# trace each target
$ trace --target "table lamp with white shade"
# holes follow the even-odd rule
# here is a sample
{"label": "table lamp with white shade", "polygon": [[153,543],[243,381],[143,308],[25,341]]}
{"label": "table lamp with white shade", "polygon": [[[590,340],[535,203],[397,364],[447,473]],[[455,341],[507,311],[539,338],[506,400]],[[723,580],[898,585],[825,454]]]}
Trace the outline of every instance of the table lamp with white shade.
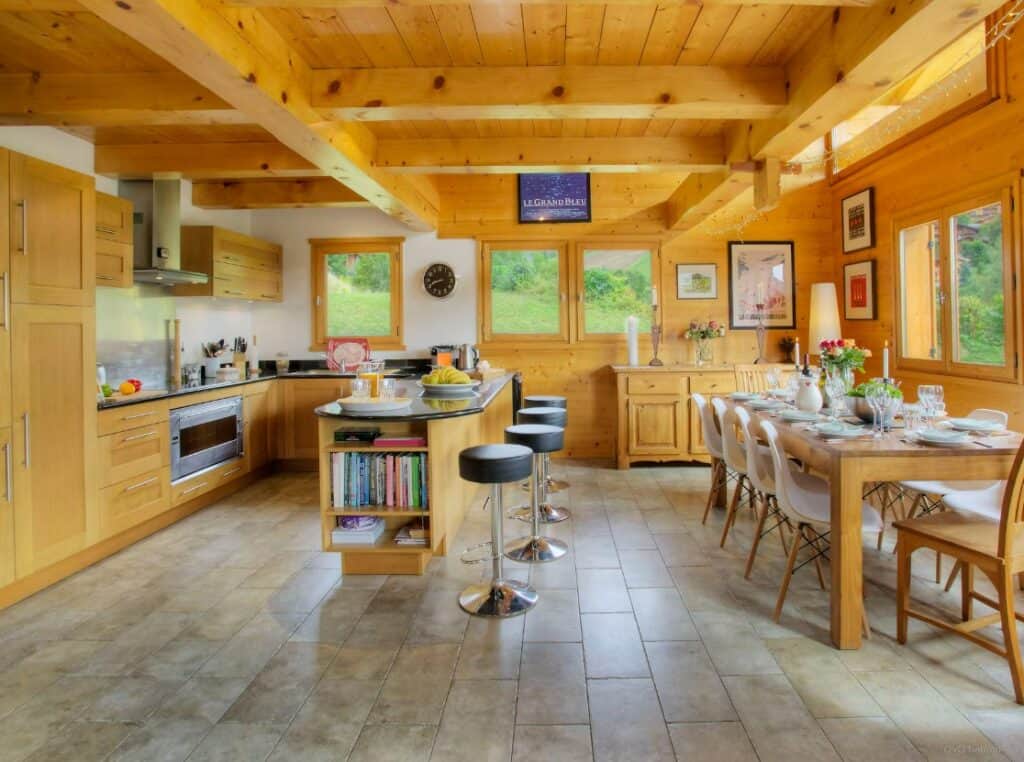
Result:
{"label": "table lamp with white shade", "polygon": [[833,282],[812,283],[810,295],[809,330],[809,343],[810,351],[814,353],[820,353],[820,344],[823,340],[841,338],[842,334],[836,287]]}

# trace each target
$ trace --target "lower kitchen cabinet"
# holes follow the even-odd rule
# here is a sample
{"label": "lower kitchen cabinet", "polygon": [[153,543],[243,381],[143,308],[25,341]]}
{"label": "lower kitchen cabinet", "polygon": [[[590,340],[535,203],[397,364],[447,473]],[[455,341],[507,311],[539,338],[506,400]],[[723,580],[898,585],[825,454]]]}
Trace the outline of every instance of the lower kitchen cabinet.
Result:
{"label": "lower kitchen cabinet", "polygon": [[249,462],[249,468],[253,470],[261,468],[273,459],[271,448],[272,404],[273,386],[268,384],[253,385],[253,393],[249,393],[249,387],[247,387],[244,399],[244,435],[243,446]]}
{"label": "lower kitchen cabinet", "polygon": [[11,436],[11,428],[0,428],[0,587],[15,580],[15,557],[12,476],[13,458]]}
{"label": "lower kitchen cabinet", "polygon": [[310,468],[314,467],[318,454],[318,420],[313,411],[318,406],[335,401],[343,395],[343,390],[349,382],[336,379],[285,379],[283,392],[282,431],[281,440],[282,452],[278,452],[278,457],[285,460],[308,460]]}
{"label": "lower kitchen cabinet", "polygon": [[100,535],[104,539],[136,526],[170,508],[170,470],[168,466],[134,476],[121,482],[102,488],[99,493],[99,515]]}
{"label": "lower kitchen cabinet", "polygon": [[12,342],[13,478],[16,576],[21,577],[56,563],[84,548],[97,538],[96,451],[95,342],[94,310],[86,307],[28,305],[14,305]]}

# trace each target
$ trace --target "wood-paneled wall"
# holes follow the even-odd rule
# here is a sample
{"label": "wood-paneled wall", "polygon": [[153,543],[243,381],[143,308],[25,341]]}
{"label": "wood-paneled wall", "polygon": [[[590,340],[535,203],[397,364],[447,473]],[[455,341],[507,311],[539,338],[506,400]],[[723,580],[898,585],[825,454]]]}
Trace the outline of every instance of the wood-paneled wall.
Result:
{"label": "wood-paneled wall", "polygon": [[[896,262],[893,219],[904,211],[1002,177],[1019,176],[1024,167],[1024,102],[1020,101],[1024,71],[1024,38],[1013,37],[1007,46],[1005,59],[997,63],[1006,69],[997,73],[1002,81],[1002,97],[894,151],[880,154],[875,160],[855,168],[832,186],[834,277],[841,293],[844,264],[872,259],[876,260],[877,286],[877,321],[844,321],[844,335],[876,351],[867,368],[870,375],[880,375],[880,349],[886,339],[895,344]],[[941,380],[945,388],[948,408],[955,413],[965,413],[974,407],[993,407],[1009,411],[1014,428],[1024,427],[1024,388],[1019,381],[999,382],[952,376],[936,376],[895,370],[912,400],[917,384]],[[871,185],[875,190],[876,247],[844,257],[841,251],[841,199]],[[1015,346],[1009,349],[1022,354],[1024,335],[1020,328],[1021,298],[1019,289],[1013,305],[1018,326]],[[1018,213],[1014,216],[1014,256],[1020,261],[1021,237],[1020,202],[1017,198]]]}
{"label": "wood-paneled wall", "polygon": [[[564,455],[575,457],[611,458],[614,454],[616,425],[615,382],[608,364],[626,362],[625,341],[616,344],[580,343],[553,348],[527,347],[484,351],[492,365],[522,370],[525,394],[559,394],[569,397],[570,422]],[[660,356],[667,364],[693,362],[693,345],[681,337],[691,319],[712,319],[728,324],[728,300],[727,235],[709,236],[693,230],[663,245],[659,280],[665,337]],[[795,247],[798,329],[805,336],[809,284],[832,278],[834,257],[831,234],[830,193],[825,183],[818,183],[785,196],[778,208],[743,231],[747,240],[794,240]],[[717,300],[683,301],[675,299],[676,265],[683,262],[718,264],[719,296]],[[715,342],[715,362],[746,363],[756,358],[756,338],[753,330],[729,331],[724,339]],[[508,215],[514,214],[514,194],[510,210],[499,220],[501,234],[523,236],[525,226],[517,226]],[[781,359],[777,340],[793,331],[769,331],[767,345],[770,358]],[[574,225],[552,226],[551,235],[571,241],[577,234]],[[642,362],[650,358],[649,340],[641,344]],[[598,198],[595,194],[595,217],[599,217]]]}

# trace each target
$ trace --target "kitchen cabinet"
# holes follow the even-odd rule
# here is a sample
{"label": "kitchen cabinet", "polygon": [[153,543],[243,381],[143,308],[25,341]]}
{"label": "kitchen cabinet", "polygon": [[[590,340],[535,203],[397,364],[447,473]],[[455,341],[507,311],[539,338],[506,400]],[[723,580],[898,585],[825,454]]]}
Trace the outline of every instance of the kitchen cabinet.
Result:
{"label": "kitchen cabinet", "polygon": [[0,147],[0,427],[9,427],[11,423],[10,377],[11,369],[11,286],[10,259],[10,216],[7,212],[10,208],[10,195],[9,170],[10,152]]}
{"label": "kitchen cabinet", "polygon": [[107,194],[96,192],[95,274],[97,286],[128,288],[133,287],[133,206],[131,201]]}
{"label": "kitchen cabinet", "polygon": [[178,506],[200,497],[245,475],[249,469],[247,457],[242,457],[233,459],[192,476],[173,483],[171,487],[171,506]]}
{"label": "kitchen cabinet", "polygon": [[170,465],[170,440],[169,423],[165,422],[138,427],[106,436],[98,437],[98,469],[100,486],[105,487]]}
{"label": "kitchen cabinet", "polygon": [[283,301],[282,249],[280,245],[213,226],[184,226],[181,230],[181,265],[184,270],[206,273],[210,280],[205,284],[174,286],[176,296],[208,296],[256,301]]}
{"label": "kitchen cabinet", "polygon": [[94,309],[85,307],[15,304],[13,310],[12,352],[13,472],[16,569],[19,577],[49,566],[84,548],[97,537],[95,464],[97,420],[95,389],[95,336]]}
{"label": "kitchen cabinet", "polygon": [[15,555],[12,475],[13,457],[10,427],[0,428],[0,587],[15,580]]}
{"label": "kitchen cabinet", "polygon": [[170,508],[170,468],[169,466],[143,472],[130,478],[103,488],[99,493],[99,533],[100,539],[108,538],[134,527]]}
{"label": "kitchen cabinet", "polygon": [[271,453],[272,393],[272,384],[262,384],[247,386],[243,402],[244,432],[243,448],[248,458],[250,470],[255,470],[264,466],[274,458]]}
{"label": "kitchen cabinet", "polygon": [[99,411],[98,416],[98,432],[100,436],[104,436],[137,428],[145,425],[148,426],[169,421],[169,402],[166,398],[152,401],[114,407]]}
{"label": "kitchen cabinet", "polygon": [[16,304],[87,306],[94,304],[95,270],[95,195],[94,178],[22,155],[10,153],[10,239],[11,299]]}
{"label": "kitchen cabinet", "polygon": [[617,384],[618,433],[617,442],[617,466],[626,469],[634,462],[710,461],[703,439],[700,418],[692,399],[692,393],[701,393],[707,397],[729,393],[735,389],[735,373],[727,367],[701,368],[683,366],[643,367],[613,366]]}
{"label": "kitchen cabinet", "polygon": [[278,457],[286,461],[293,461],[297,466],[299,461],[306,461],[302,466],[315,467],[315,461],[318,455],[318,423],[313,411],[315,407],[334,401],[343,396],[349,382],[339,379],[283,379],[282,413],[281,417],[282,431],[279,440],[282,451],[278,453]]}

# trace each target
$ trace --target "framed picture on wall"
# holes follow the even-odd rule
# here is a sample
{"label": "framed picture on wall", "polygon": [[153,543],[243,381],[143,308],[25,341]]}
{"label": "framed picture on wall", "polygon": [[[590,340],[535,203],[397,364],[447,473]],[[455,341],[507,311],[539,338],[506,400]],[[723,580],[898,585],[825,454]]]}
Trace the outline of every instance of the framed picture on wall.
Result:
{"label": "framed picture on wall", "polygon": [[729,279],[730,329],[751,329],[757,327],[759,318],[758,304],[762,304],[764,323],[767,328],[794,329],[795,325],[794,243],[790,241],[733,241],[728,244]]}
{"label": "framed picture on wall", "polygon": [[872,320],[876,318],[876,309],[875,294],[876,290],[875,277],[875,259],[844,265],[844,315],[847,320]]}
{"label": "framed picture on wall", "polygon": [[718,299],[717,264],[678,264],[677,269],[677,299],[686,300]]}
{"label": "framed picture on wall", "polygon": [[842,200],[843,252],[847,254],[875,247],[874,196],[874,187],[869,187]]}

